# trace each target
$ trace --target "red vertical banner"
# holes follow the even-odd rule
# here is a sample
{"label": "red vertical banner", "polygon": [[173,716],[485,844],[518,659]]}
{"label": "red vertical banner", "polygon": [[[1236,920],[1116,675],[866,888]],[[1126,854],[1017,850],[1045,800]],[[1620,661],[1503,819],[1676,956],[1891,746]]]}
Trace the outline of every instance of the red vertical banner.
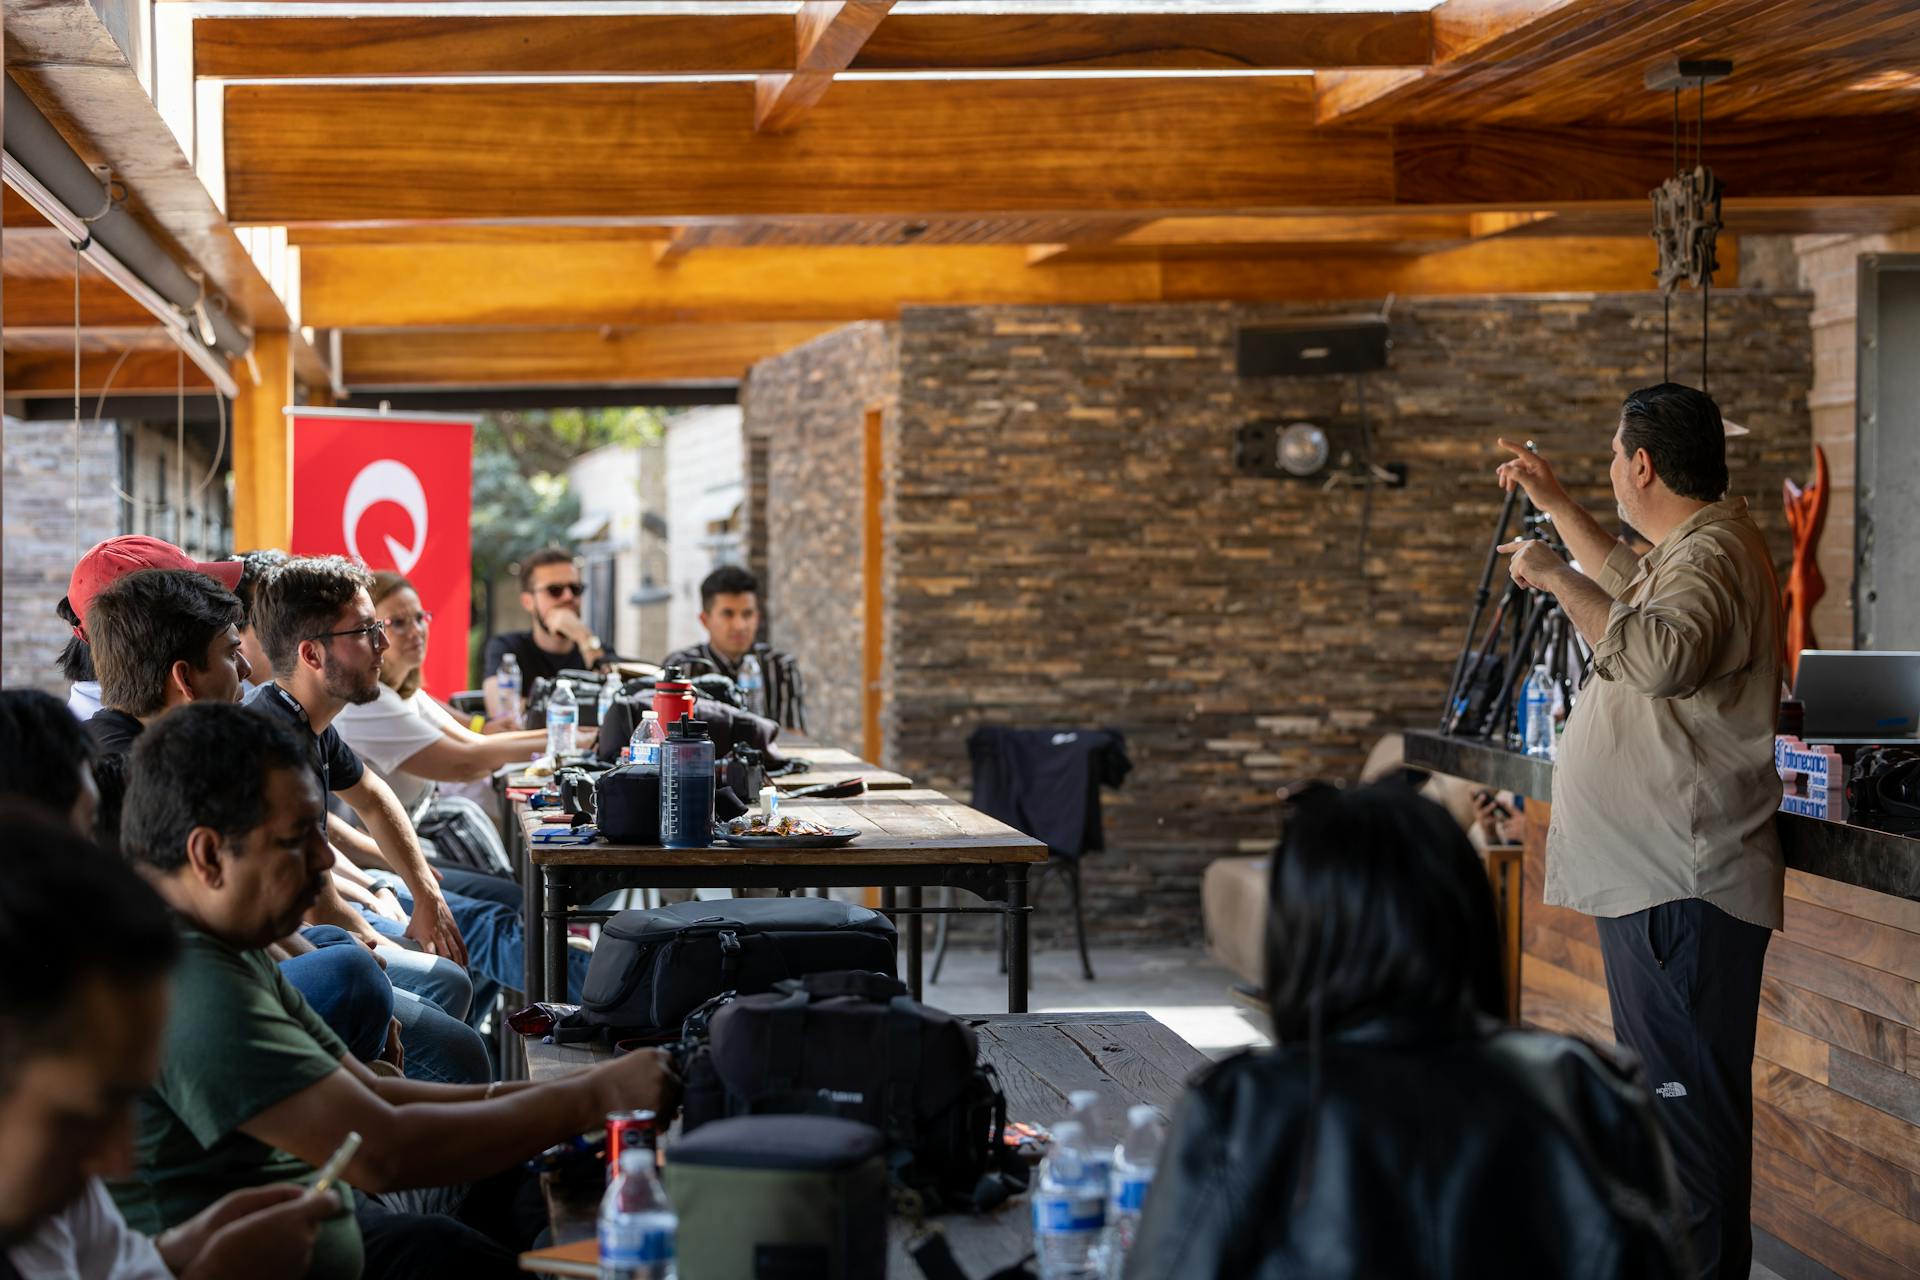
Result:
{"label": "red vertical banner", "polygon": [[423,673],[424,687],[441,699],[467,686],[467,636],[471,602],[471,480],[472,418],[291,407],[293,488],[290,553],[297,555],[342,554],[362,561],[369,569],[399,572],[417,588],[423,608],[434,615]]}

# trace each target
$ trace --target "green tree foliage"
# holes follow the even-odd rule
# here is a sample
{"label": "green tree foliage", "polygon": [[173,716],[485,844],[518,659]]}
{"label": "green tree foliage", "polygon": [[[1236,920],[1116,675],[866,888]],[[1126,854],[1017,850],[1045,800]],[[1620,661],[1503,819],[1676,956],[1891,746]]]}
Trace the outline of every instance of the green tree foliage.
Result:
{"label": "green tree foliage", "polygon": [[579,454],[613,443],[656,444],[663,436],[661,413],[649,407],[499,411],[482,415],[476,424],[473,446],[472,520],[473,629],[469,638],[470,664],[476,662],[490,625],[492,584],[516,572],[519,557],[546,545],[568,543],[567,530],[580,517],[580,501],[570,492],[565,469]]}

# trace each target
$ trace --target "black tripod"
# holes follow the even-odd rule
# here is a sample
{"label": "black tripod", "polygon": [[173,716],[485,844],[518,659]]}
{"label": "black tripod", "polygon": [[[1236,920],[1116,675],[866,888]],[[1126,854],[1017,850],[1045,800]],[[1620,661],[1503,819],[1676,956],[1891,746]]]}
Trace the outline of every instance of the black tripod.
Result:
{"label": "black tripod", "polygon": [[1542,538],[1563,558],[1568,554],[1547,518],[1518,487],[1508,493],[1495,529],[1440,723],[1441,733],[1489,740],[1511,747],[1521,747],[1514,713],[1520,689],[1537,666],[1546,666],[1549,681],[1568,707],[1586,678],[1590,655],[1567,616],[1550,594],[1526,589],[1509,579],[1482,632],[1494,575],[1500,569],[1500,546],[1506,543],[1517,510],[1521,534]]}

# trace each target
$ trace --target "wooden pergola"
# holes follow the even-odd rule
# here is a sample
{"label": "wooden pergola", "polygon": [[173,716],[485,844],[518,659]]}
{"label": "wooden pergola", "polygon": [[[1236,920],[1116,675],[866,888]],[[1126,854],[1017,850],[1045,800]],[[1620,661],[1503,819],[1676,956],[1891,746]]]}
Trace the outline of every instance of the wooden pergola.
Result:
{"label": "wooden pergola", "polygon": [[[1708,91],[1709,161],[1730,189],[1720,284],[1738,281],[1738,235],[1898,229],[1920,222],[1920,20],[1902,0],[1460,0],[1388,3],[885,0],[397,3],[393,0],[6,0],[7,69],[85,161],[110,167],[133,214],[220,294],[253,343],[236,367],[236,535],[247,545],[281,541],[287,520],[284,403],[424,390],[631,388],[635,399],[691,387],[723,393],[754,363],[833,327],[919,304],[1153,302],[1646,289],[1652,280],[1646,193],[1672,171],[1671,95],[1645,87],[1649,67],[1684,55],[1732,58],[1737,72]],[[173,393],[179,379],[167,329],[74,256],[58,231],[9,191],[5,211],[5,394],[71,398],[74,271],[80,270],[81,394]]]}

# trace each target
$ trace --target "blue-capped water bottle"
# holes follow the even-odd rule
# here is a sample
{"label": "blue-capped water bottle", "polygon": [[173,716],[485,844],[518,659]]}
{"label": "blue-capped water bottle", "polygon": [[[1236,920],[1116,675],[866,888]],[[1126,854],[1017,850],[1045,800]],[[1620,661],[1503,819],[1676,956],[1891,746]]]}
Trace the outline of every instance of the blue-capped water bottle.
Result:
{"label": "blue-capped water bottle", "polygon": [[1098,1280],[1099,1254],[1105,1224],[1108,1187],[1099,1178],[1082,1124],[1069,1119],[1054,1126],[1049,1152],[1040,1165],[1031,1198],[1034,1227],[1034,1247],[1042,1280]]}
{"label": "blue-capped water bottle", "polygon": [[654,1153],[650,1138],[621,1151],[618,1171],[604,1193],[598,1225],[599,1280],[675,1280],[677,1217],[660,1183],[654,1168]]}

